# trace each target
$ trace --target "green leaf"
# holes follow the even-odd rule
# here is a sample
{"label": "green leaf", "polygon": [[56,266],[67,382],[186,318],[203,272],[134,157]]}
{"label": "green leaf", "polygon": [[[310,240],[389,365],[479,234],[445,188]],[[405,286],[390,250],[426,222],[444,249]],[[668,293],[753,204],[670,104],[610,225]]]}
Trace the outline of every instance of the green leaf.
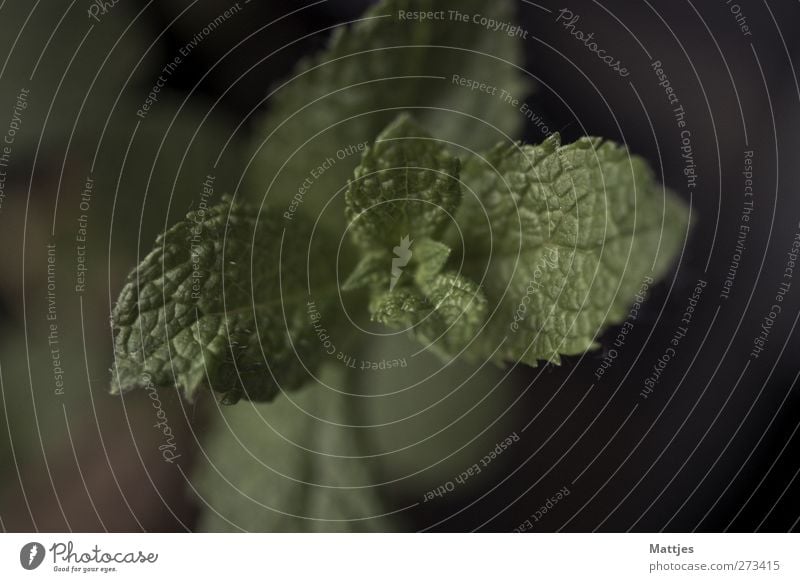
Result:
{"label": "green leaf", "polygon": [[[658,183],[646,163],[618,145],[588,137],[562,147],[556,134],[538,146],[498,145],[483,156],[474,156],[465,163],[463,179],[469,194],[463,198],[448,184],[437,187],[415,175],[424,146],[409,139],[407,148],[370,148],[347,196],[355,241],[372,250],[356,271],[363,281],[366,260],[372,273],[379,273],[388,241],[405,233],[421,237],[416,244],[406,234],[394,251],[389,290],[371,284],[370,312],[373,320],[406,331],[447,358],[463,353],[474,360],[517,361],[536,366],[540,359],[558,364],[561,355],[580,354],[596,346],[596,339],[607,325],[622,321],[645,277],[659,278],[672,261],[687,226],[686,208]],[[412,205],[417,199],[434,200],[456,217],[456,223]],[[403,117],[378,139],[385,144],[389,135],[417,135],[407,117]],[[358,188],[359,178],[381,174],[377,168],[391,168],[393,174]],[[428,149],[428,167],[435,168],[447,154]],[[375,203],[386,208],[381,212],[369,212]],[[371,279],[385,284],[385,275]]]}
{"label": "green leaf", "polygon": [[345,281],[342,286],[343,291],[352,291],[366,287],[374,288],[375,287],[381,288],[388,287],[390,283],[390,271],[386,266],[391,264],[391,257],[388,252],[381,250],[367,251],[353,271]]}
{"label": "green leaf", "polygon": [[646,162],[619,145],[596,138],[584,138],[563,147],[557,134],[538,146],[499,145],[482,157],[471,158],[464,166],[463,179],[475,196],[466,197],[457,217],[466,244],[465,274],[480,281],[494,313],[475,348],[485,357],[502,343],[498,358],[535,365],[539,359],[559,363],[559,355],[579,354],[596,346],[596,339],[606,325],[622,322],[645,277],[660,278],[671,263],[687,230],[687,208],[655,179]]}
{"label": "green leaf", "polygon": [[303,252],[305,237],[296,229],[283,234],[277,223],[259,215],[255,207],[234,203],[227,195],[220,204],[188,213],[187,218],[158,237],[154,249],[130,275],[112,315],[115,340],[115,368],[112,372],[112,392],[122,392],[141,386],[175,386],[191,399],[203,383],[224,395],[224,402],[231,403],[242,397],[256,401],[273,399],[281,390],[298,388],[309,377],[306,368],[313,370],[321,354],[305,312],[303,289],[305,266]]}
{"label": "green leaf", "polygon": [[[402,115],[378,136],[374,145],[367,149],[347,192],[346,208],[351,238],[367,252],[347,282],[346,287],[369,286],[371,292],[370,311],[372,319],[395,329],[407,329],[423,344],[442,354],[451,354],[464,348],[481,326],[486,314],[486,301],[476,284],[454,272],[443,272],[451,252],[450,247],[434,239],[453,223],[461,198],[461,189],[458,179],[459,161],[450,154],[442,143],[433,139],[407,115]],[[386,273],[390,274],[388,290],[385,285]],[[389,247],[394,255],[390,260]]]}
{"label": "green leaf", "polygon": [[451,253],[451,249],[446,245],[440,242],[427,238],[423,238],[416,241],[414,245],[414,258],[417,263],[415,278],[419,284],[424,284],[432,279],[442,271]]}
{"label": "green leaf", "polygon": [[[424,237],[413,241],[401,239],[400,244],[393,249],[394,257],[384,250],[367,250],[351,274],[342,285],[343,291],[351,291],[363,288],[376,289],[382,291],[387,289],[391,291],[399,281],[408,282],[408,276],[403,276],[403,267],[410,262],[414,271],[413,279],[418,283],[425,283],[440,273],[444,267],[451,252],[449,247],[437,241]],[[404,249],[411,251],[408,256],[404,253]],[[398,258],[403,265],[396,263]],[[405,256],[410,260],[405,263]],[[395,269],[398,274],[394,277]]]}
{"label": "green leaf", "polygon": [[[345,184],[359,160],[352,152],[357,145],[369,142],[403,109],[413,110],[422,124],[438,137],[475,149],[484,149],[507,135],[517,135],[523,119],[518,109],[498,98],[502,89],[522,101],[529,91],[529,81],[521,75],[522,53],[519,39],[470,21],[475,13],[496,21],[514,23],[514,4],[509,0],[496,0],[490,3],[479,0],[383,0],[368,10],[358,22],[335,30],[325,51],[301,62],[293,76],[274,90],[254,147],[256,157],[247,180],[258,197],[269,189],[269,201],[287,205],[307,178],[313,176],[303,194],[302,211],[315,216]],[[400,18],[402,12],[456,10],[471,17],[468,23],[450,19],[421,21]],[[453,74],[498,88],[494,96],[453,83]],[[337,219],[342,206],[337,199],[327,210]],[[316,170],[329,159],[333,161],[322,174]]]}
{"label": "green leaf", "polygon": [[460,185],[458,181],[459,161],[448,153],[443,144],[433,139],[408,116],[402,115],[379,135],[374,145],[367,149],[346,194],[346,212],[350,227],[350,235],[356,243],[365,248],[390,248],[405,239],[436,236],[452,221],[461,196]]}
{"label": "green leaf", "polygon": [[361,429],[350,427],[355,407],[354,398],[325,388],[345,384],[345,369],[341,367],[322,367],[325,385],[316,384],[265,407],[252,405],[226,408],[207,449],[207,457],[196,472],[195,489],[206,508],[199,528],[204,531],[331,532],[387,531],[397,528],[388,514],[400,507],[385,507],[372,473],[373,460],[362,457]]}
{"label": "green leaf", "polygon": [[396,329],[408,329],[418,341],[444,357],[455,355],[467,346],[475,337],[486,318],[487,302],[480,288],[471,280],[452,272],[436,275],[417,286],[408,286],[378,295],[370,302],[370,311],[374,320]]}

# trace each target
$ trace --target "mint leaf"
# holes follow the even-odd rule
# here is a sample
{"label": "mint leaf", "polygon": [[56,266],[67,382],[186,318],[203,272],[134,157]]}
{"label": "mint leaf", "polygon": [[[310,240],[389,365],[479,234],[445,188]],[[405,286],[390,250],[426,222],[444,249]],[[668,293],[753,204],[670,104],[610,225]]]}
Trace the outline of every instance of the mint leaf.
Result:
{"label": "mint leaf", "polygon": [[[351,238],[367,252],[348,281],[346,287],[354,288],[354,282],[369,283],[372,297],[369,305],[372,319],[393,328],[410,330],[420,342],[443,354],[453,353],[462,349],[478,330],[485,317],[486,301],[476,284],[454,272],[442,272],[452,251],[448,246],[436,240],[453,221],[461,199],[461,188],[458,180],[459,160],[451,155],[444,144],[433,139],[407,115],[402,115],[378,136],[374,145],[367,149],[347,191],[346,210]],[[391,274],[388,290],[377,283],[386,283],[380,269]]]}
{"label": "mint leaf", "polygon": [[365,248],[390,248],[404,240],[426,237],[437,236],[454,217],[454,213],[459,204],[461,193],[458,180],[459,160],[450,155],[443,144],[433,139],[407,115],[402,115],[379,135],[374,145],[367,149],[346,193],[346,213],[350,226],[350,234],[355,242]]}
{"label": "mint leaf", "polygon": [[452,272],[437,275],[417,286],[408,286],[378,295],[370,302],[370,311],[374,320],[396,329],[408,329],[418,341],[444,357],[456,355],[468,345],[483,324],[486,316],[487,302],[478,285],[472,281]]}
{"label": "mint leaf", "polygon": [[353,271],[342,285],[343,291],[352,291],[366,287],[388,287],[390,283],[390,272],[386,266],[391,264],[391,257],[388,252],[381,250],[376,250],[372,251],[368,251],[358,263]]}
{"label": "mint leaf", "polygon": [[[561,355],[580,354],[596,346],[596,339],[605,326],[622,321],[644,277],[661,277],[676,253],[688,222],[683,204],[658,184],[645,162],[618,145],[595,138],[584,138],[563,147],[557,134],[538,146],[498,145],[483,156],[472,156],[464,166],[463,179],[469,193],[461,200],[459,183],[438,184],[418,176],[418,160],[425,155],[431,171],[454,166],[449,155],[427,142],[406,138],[396,147],[378,147],[394,135],[413,136],[420,132],[403,116],[382,134],[375,147],[368,151],[347,194],[354,240],[369,251],[352,277],[364,281],[368,264],[371,283],[369,307],[372,319],[395,329],[406,329],[422,343],[448,358],[461,353],[475,360],[517,361],[536,366],[541,359],[558,364]],[[415,248],[407,234],[395,248],[390,289],[381,288],[380,261],[388,261],[388,243],[403,233],[420,237]],[[457,220],[444,220],[443,213],[427,213],[413,204],[419,199],[435,201]],[[398,259],[407,270],[394,271]],[[380,212],[367,212],[376,205],[386,208]],[[392,173],[381,179],[383,168],[390,168]],[[358,187],[367,175],[373,181]]]}
{"label": "mint leaf", "polygon": [[[303,194],[302,211],[315,216],[345,184],[359,160],[352,150],[360,144],[370,142],[403,109],[414,110],[421,123],[439,137],[475,149],[487,148],[505,135],[517,135],[523,121],[518,109],[496,97],[453,83],[453,75],[473,79],[505,91],[522,101],[529,91],[529,81],[521,75],[522,53],[518,39],[476,23],[451,20],[420,21],[400,18],[400,12],[454,10],[470,16],[478,14],[498,22],[514,22],[514,4],[509,0],[496,0],[490,3],[478,0],[384,0],[374,5],[353,25],[336,29],[326,50],[300,63],[294,76],[276,88],[253,145],[256,157],[247,178],[253,192],[260,196],[269,189],[270,202],[287,205],[307,177],[317,173]],[[316,169],[329,159],[335,162],[321,175]],[[330,210],[335,218],[341,209],[336,200]]]}
{"label": "mint leaf", "polygon": [[[304,312],[305,304],[298,292],[304,285],[305,261],[301,252],[280,252],[283,234],[274,220],[259,215],[255,207],[234,203],[227,195],[219,205],[189,213],[185,219],[157,238],[155,248],[130,275],[112,314],[115,343],[115,368],[112,372],[112,392],[123,392],[141,386],[175,386],[191,400],[204,383],[223,395],[223,402],[232,403],[243,397],[252,400],[271,400],[283,389],[297,389],[307,378],[306,366],[313,370],[321,354]],[[306,248],[300,244],[285,243],[285,249]],[[292,231],[304,243],[302,234]]]}
{"label": "mint leaf", "polygon": [[688,225],[685,205],[656,181],[646,162],[619,145],[596,138],[584,138],[563,147],[557,134],[538,146],[498,145],[482,158],[474,157],[464,165],[463,179],[476,196],[466,197],[457,218],[467,245],[465,253],[465,274],[484,283],[483,288],[494,314],[474,348],[484,357],[502,343],[499,358],[535,365],[539,359],[558,363],[561,355],[579,354],[596,346],[596,339],[604,326],[622,321],[644,277],[660,278],[673,260]]}
{"label": "mint leaf", "polygon": [[415,276],[417,282],[423,284],[429,281],[441,272],[445,265],[451,253],[451,249],[446,245],[440,242],[427,238],[423,238],[415,242],[414,249],[414,255],[417,265]]}
{"label": "mint leaf", "polygon": [[359,457],[364,454],[359,438],[362,430],[351,427],[355,405],[352,398],[325,388],[346,384],[345,369],[340,367],[323,367],[321,373],[326,385],[314,383],[303,390],[276,401],[267,409],[262,406],[238,406],[225,408],[207,448],[207,456],[195,473],[194,486],[206,508],[199,528],[204,531],[330,532],[385,531],[396,529],[394,523],[386,514],[399,508],[384,508],[372,471],[370,459]]}
{"label": "mint leaf", "polygon": [[407,283],[411,275],[404,275],[403,267],[411,262],[414,271],[413,279],[420,283],[428,281],[441,272],[451,252],[450,248],[444,244],[425,237],[412,241],[403,236],[398,245],[393,248],[393,256],[383,249],[366,251],[362,258],[342,286],[343,291],[351,291],[363,288],[376,289],[380,291],[391,290],[399,282]]}

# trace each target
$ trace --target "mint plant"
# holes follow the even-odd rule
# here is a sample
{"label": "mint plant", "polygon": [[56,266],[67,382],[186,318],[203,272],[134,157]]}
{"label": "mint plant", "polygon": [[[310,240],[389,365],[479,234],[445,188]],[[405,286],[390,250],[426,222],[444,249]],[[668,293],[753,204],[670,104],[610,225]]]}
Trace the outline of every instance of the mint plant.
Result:
{"label": "mint plant", "polygon": [[[645,161],[615,143],[587,136],[565,146],[557,133],[532,146],[506,138],[519,130],[519,112],[496,100],[487,102],[455,83],[435,91],[453,73],[479,77],[516,95],[531,86],[515,64],[519,59],[518,40],[497,32],[456,22],[398,22],[397,11],[454,9],[485,13],[500,22],[512,20],[510,2],[449,2],[384,0],[348,30],[337,30],[326,52],[301,64],[295,77],[275,92],[245,185],[253,192],[226,196],[210,209],[192,213],[157,238],[154,248],[128,278],[113,312],[115,356],[111,390],[121,394],[149,382],[194,398],[206,386],[219,394],[221,403],[273,401],[279,394],[336,377],[347,383],[340,360],[326,350],[321,329],[356,346],[370,340],[349,319],[361,312],[373,323],[404,333],[446,362],[457,359],[500,366],[518,362],[532,366],[595,349],[604,327],[623,321],[643,278],[662,276],[671,265],[688,226],[685,206],[657,180]],[[362,155],[335,160],[332,152],[366,142]],[[270,488],[300,499],[268,474],[254,491]],[[310,172],[313,178],[298,197],[298,186]],[[331,158],[323,171],[312,171],[319,161]],[[279,526],[266,520],[265,530]]]}
{"label": "mint plant", "polygon": [[[557,133],[538,146],[500,144],[463,162],[443,143],[430,136],[406,114],[387,127],[364,153],[346,193],[346,226],[359,262],[341,286],[345,292],[366,289],[371,318],[390,327],[409,330],[422,344],[446,357],[519,361],[534,366],[541,360],[559,364],[560,355],[576,355],[596,346],[596,337],[606,324],[621,322],[643,277],[663,273],[676,249],[687,220],[683,206],[673,197],[666,197],[644,162],[613,143],[589,137],[562,147]],[[222,393],[224,402],[272,400],[282,389],[298,389],[322,357],[304,312],[305,261],[325,252],[319,243],[304,256],[302,244],[286,245],[279,223],[265,210],[226,198],[201,216],[196,211],[157,239],[155,248],[131,274],[114,311],[117,364],[112,386],[117,393],[140,385],[143,374],[158,385],[179,387],[191,399],[203,383]],[[414,239],[410,267],[392,282],[395,243]],[[527,316],[511,329],[517,304],[527,298]],[[653,267],[649,258],[659,246],[663,249]],[[335,291],[329,286],[331,296],[319,299],[332,303]]]}

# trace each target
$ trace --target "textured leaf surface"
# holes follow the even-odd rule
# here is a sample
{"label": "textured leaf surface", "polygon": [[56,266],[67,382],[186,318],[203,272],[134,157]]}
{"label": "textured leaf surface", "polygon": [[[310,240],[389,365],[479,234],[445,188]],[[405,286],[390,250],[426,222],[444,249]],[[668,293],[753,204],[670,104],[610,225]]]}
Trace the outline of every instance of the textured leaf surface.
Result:
{"label": "textured leaf surface", "polygon": [[455,273],[450,272],[437,275],[417,286],[408,286],[379,295],[369,304],[373,319],[396,329],[407,328],[423,345],[431,347],[435,352],[445,356],[454,356],[469,344],[478,332],[486,317],[487,302],[482,292],[474,282]]}
{"label": "textured leaf surface", "polygon": [[458,180],[459,160],[449,154],[444,145],[432,138],[408,116],[402,115],[379,135],[374,145],[367,149],[346,194],[347,217],[350,222],[350,234],[356,243],[366,248],[383,247],[388,249],[408,236],[412,239],[436,236],[452,221],[460,200],[461,192]]}
{"label": "textured leaf surface", "polygon": [[[461,200],[458,159],[452,156],[444,144],[433,139],[407,115],[402,115],[388,127],[365,153],[347,192],[347,210],[351,239],[367,251],[348,281],[350,289],[355,281],[370,288],[372,298],[369,304],[372,319],[395,329],[408,329],[420,342],[443,354],[453,354],[466,346],[483,323],[486,313],[486,300],[476,284],[455,272],[444,270],[451,252],[448,246],[436,240],[448,226],[452,226]],[[391,273],[388,290],[382,273]]]}
{"label": "textured leaf surface", "polygon": [[373,288],[387,288],[390,284],[390,271],[388,267],[391,263],[392,259],[390,254],[384,250],[375,250],[366,252],[342,286],[343,291],[352,291],[366,287]]}
{"label": "textured leaf surface", "polygon": [[[372,319],[396,329],[406,329],[425,345],[448,357],[463,353],[474,360],[517,361],[533,365],[542,360],[558,363],[561,355],[580,354],[596,346],[596,339],[606,325],[621,321],[645,277],[659,278],[670,264],[686,231],[687,219],[685,207],[656,181],[646,163],[618,145],[586,137],[563,147],[557,134],[538,146],[498,145],[483,156],[474,156],[466,162],[462,177],[469,193],[463,199],[448,187],[431,188],[430,180],[402,179],[409,174],[393,170],[406,159],[413,169],[425,153],[433,168],[444,154],[431,155],[423,145],[408,139],[408,149],[370,148],[348,194],[356,242],[383,253],[378,257],[373,249],[357,270],[360,278],[367,260],[373,273],[380,272],[379,260],[386,261],[388,241],[380,238],[381,233],[391,233],[389,240],[408,232],[423,236],[409,254],[407,271],[399,274],[399,285],[386,290],[372,284],[370,307]],[[412,212],[403,200],[436,200],[457,216],[455,222],[417,210]],[[395,174],[359,190],[354,188],[365,175],[381,175],[375,168],[390,167]],[[403,127],[402,135],[414,134],[413,126],[402,117],[379,140]],[[383,212],[369,213],[370,203],[392,200]]]}
{"label": "textured leaf surface", "polygon": [[423,238],[415,242],[414,251],[417,263],[417,267],[415,275],[416,281],[421,284],[426,283],[439,274],[446,264],[452,250],[446,245],[438,241],[427,238]]}
{"label": "textured leaf surface", "polygon": [[[305,271],[302,252],[281,252],[282,231],[265,217],[261,223],[256,208],[231,202],[228,196],[219,205],[193,212],[158,238],[154,249],[130,275],[113,313],[115,344],[115,368],[112,372],[112,390],[119,392],[142,386],[175,386],[192,399],[200,385],[207,384],[225,395],[225,402],[234,402],[242,397],[254,400],[270,400],[283,389],[295,389],[308,377],[299,358],[311,369],[315,367],[319,352],[297,291],[303,287],[302,275]],[[288,292],[282,295],[281,278]]]}
{"label": "textured leaf surface", "polygon": [[483,288],[491,305],[497,309],[480,341],[484,355],[502,342],[501,358],[535,365],[538,359],[559,362],[559,355],[579,354],[593,347],[604,326],[622,321],[645,276],[659,278],[673,260],[687,228],[687,211],[681,202],[656,181],[646,162],[619,145],[588,137],[562,147],[558,134],[535,146],[503,145],[495,147],[484,158],[474,157],[465,164],[463,180],[477,195],[465,198],[458,218],[467,246],[465,268],[470,277],[484,280]]}

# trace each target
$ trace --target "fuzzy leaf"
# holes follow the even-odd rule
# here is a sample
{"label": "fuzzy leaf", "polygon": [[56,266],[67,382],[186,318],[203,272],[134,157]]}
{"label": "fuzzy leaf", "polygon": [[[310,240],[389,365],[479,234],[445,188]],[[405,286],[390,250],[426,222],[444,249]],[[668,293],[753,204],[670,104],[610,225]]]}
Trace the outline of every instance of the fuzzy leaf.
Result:
{"label": "fuzzy leaf", "polygon": [[[396,329],[406,329],[425,345],[442,354],[452,354],[468,344],[485,320],[486,301],[475,283],[453,272],[442,273],[451,252],[448,246],[435,240],[454,219],[461,197],[461,189],[458,179],[459,161],[450,154],[442,143],[430,138],[408,115],[402,115],[376,138],[375,144],[366,151],[347,192],[347,214],[350,221],[350,234],[356,244],[368,251],[348,281],[386,281],[380,276],[382,259],[384,273],[391,273],[389,288],[372,285],[370,307],[371,319]],[[386,251],[390,248],[394,254],[390,262]]]}
{"label": "fuzzy leaf", "polygon": [[[112,314],[115,343],[115,368],[112,372],[112,392],[122,392],[147,385],[177,387],[191,400],[203,383],[224,394],[224,402],[231,403],[242,397],[256,401],[273,399],[281,390],[298,388],[307,378],[303,363],[313,371],[320,353],[297,290],[303,288],[304,256],[295,252],[281,252],[282,233],[275,222],[259,217],[256,207],[233,203],[227,195],[219,205],[187,214],[187,218],[158,237],[154,249],[130,275]],[[287,241],[285,248],[295,247]]]}
{"label": "fuzzy leaf", "polygon": [[[392,284],[387,292],[373,285],[370,304],[371,318],[393,328],[406,330],[448,358],[463,350],[473,360],[519,361],[535,366],[540,359],[558,363],[561,355],[580,354],[596,346],[596,339],[605,326],[622,320],[644,277],[660,277],[673,258],[688,222],[684,206],[655,180],[646,163],[618,145],[595,138],[584,138],[563,147],[557,134],[538,146],[499,145],[485,155],[468,159],[463,177],[470,193],[455,210],[460,183],[440,185],[414,175],[424,146],[411,139],[403,151],[379,145],[392,142],[386,136],[418,134],[405,115],[387,129],[374,148],[368,150],[348,193],[349,213],[354,222],[351,231],[363,248],[386,248],[390,241],[405,233],[392,265]],[[420,199],[440,201],[458,219],[445,221],[442,213],[428,213],[409,202]],[[449,159],[446,153],[427,148],[428,168]],[[381,175],[376,168],[391,168],[393,174],[358,187],[364,176]],[[407,234],[422,237],[414,248]],[[415,276],[402,279],[404,264]],[[375,203],[386,208],[380,212],[368,212]],[[451,256],[451,249],[461,247],[461,257]],[[461,272],[452,269],[460,261]],[[441,226],[450,227],[442,236]]]}
{"label": "fuzzy leaf", "polygon": [[390,272],[388,267],[391,263],[391,257],[385,250],[367,252],[359,262],[356,267],[342,285],[343,291],[352,291],[366,287],[375,288],[373,287],[384,288],[389,287],[390,281]]}
{"label": "fuzzy leaf", "polygon": [[596,339],[605,326],[622,321],[644,277],[659,278],[670,265],[688,228],[685,205],[656,181],[646,162],[619,145],[588,137],[562,147],[558,134],[538,146],[499,145],[485,155],[485,161],[475,156],[464,165],[464,181],[477,195],[465,198],[457,218],[467,244],[465,272],[472,279],[484,281],[483,289],[494,313],[477,347],[479,356],[487,356],[503,341],[498,359],[536,364],[539,359],[559,363],[559,355],[579,354],[596,346]]}
{"label": "fuzzy leaf", "polygon": [[410,263],[409,271],[413,274],[413,279],[420,283],[428,281],[440,273],[444,267],[451,252],[449,247],[437,241],[424,237],[411,243],[409,238],[408,261],[402,260],[405,256],[403,249],[403,244],[393,247],[394,257],[384,250],[375,250],[366,252],[342,286],[342,290],[351,291],[363,288],[376,289],[380,291],[391,290],[396,286],[398,282],[405,283],[409,282],[409,276],[404,276],[404,267]]}
{"label": "fuzzy leaf", "polygon": [[473,340],[483,324],[486,316],[487,302],[482,292],[474,282],[455,273],[443,273],[426,280],[418,286],[408,286],[378,295],[370,302],[370,309],[374,320],[396,329],[407,329],[420,343],[445,357],[455,355],[467,346]]}
{"label": "fuzzy leaf", "polygon": [[355,242],[365,248],[391,248],[406,239],[437,236],[451,221],[460,201],[461,192],[458,180],[459,160],[450,155],[442,143],[433,139],[407,115],[402,115],[379,135],[374,144],[366,150],[346,193],[347,217],[351,224],[350,233]]}
{"label": "fuzzy leaf", "polygon": [[427,238],[422,238],[415,243],[414,248],[414,258],[417,264],[415,278],[418,283],[423,284],[429,281],[439,274],[444,267],[451,253],[451,249],[446,245],[440,242]]}

